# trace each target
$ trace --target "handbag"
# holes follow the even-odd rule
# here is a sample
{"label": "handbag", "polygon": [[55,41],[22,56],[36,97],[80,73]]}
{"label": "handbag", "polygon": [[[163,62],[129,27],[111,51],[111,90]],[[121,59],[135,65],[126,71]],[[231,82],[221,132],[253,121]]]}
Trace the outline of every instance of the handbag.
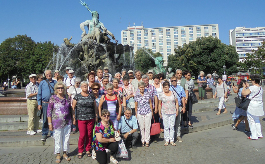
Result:
{"label": "handbag", "polygon": [[195,91],[190,91],[190,96],[192,104],[198,103],[198,100],[194,92]]}
{"label": "handbag", "polygon": [[116,158],[123,158],[127,159],[128,157],[128,152],[126,148],[123,140],[122,139],[119,141],[118,150],[118,151],[116,155]]}
{"label": "handbag", "polygon": [[238,96],[233,99],[235,99],[235,103],[238,108],[239,106],[239,105],[241,102],[242,101],[240,97]]}
{"label": "handbag", "polygon": [[[244,97],[246,98],[242,98],[241,102],[238,107],[244,110],[247,110],[250,102],[251,100],[251,99]],[[258,93],[252,97],[252,99],[258,95],[260,93],[261,87],[260,88],[260,89]]]}
{"label": "handbag", "polygon": [[154,117],[153,118],[154,122],[151,126],[150,132],[150,136],[151,136],[155,135],[160,134],[161,130],[160,132],[160,123],[156,123]]}
{"label": "handbag", "polygon": [[203,82],[205,83],[202,83],[202,88],[204,88],[204,90],[207,86],[207,83]]}

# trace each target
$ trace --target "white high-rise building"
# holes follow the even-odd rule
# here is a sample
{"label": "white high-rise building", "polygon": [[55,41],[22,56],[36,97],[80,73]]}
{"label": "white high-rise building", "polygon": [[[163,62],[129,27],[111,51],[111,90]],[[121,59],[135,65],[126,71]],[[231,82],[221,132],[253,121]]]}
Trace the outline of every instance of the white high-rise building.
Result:
{"label": "white high-rise building", "polygon": [[246,54],[249,53],[251,54],[253,50],[257,50],[259,46],[261,46],[263,41],[265,40],[265,27],[248,28],[242,27],[236,27],[235,29],[231,29],[229,33],[230,43],[230,45],[232,45],[236,47],[236,50],[239,55],[240,62],[245,56],[246,58]]}
{"label": "white high-rise building", "polygon": [[187,44],[201,37],[206,37],[211,36],[219,38],[219,29],[218,24],[209,24],[205,25],[201,25],[179,26],[166,27],[148,28],[144,28],[144,26],[136,26],[128,27],[127,30],[121,30],[121,44],[130,46],[134,47],[134,52],[143,47],[150,49],[155,53],[158,52],[163,55],[164,62],[164,66],[168,65],[167,64],[167,58],[169,54],[174,54],[174,49],[186,43]]}

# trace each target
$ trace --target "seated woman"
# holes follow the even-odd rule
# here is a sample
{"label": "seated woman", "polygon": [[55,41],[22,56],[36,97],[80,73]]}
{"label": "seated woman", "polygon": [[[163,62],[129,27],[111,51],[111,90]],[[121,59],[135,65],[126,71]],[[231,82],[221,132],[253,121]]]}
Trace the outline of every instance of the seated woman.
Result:
{"label": "seated woman", "polygon": [[94,142],[95,147],[96,151],[96,157],[97,161],[101,164],[106,164],[107,162],[107,154],[106,149],[109,149],[111,152],[110,161],[115,164],[119,163],[118,162],[114,157],[118,150],[118,142],[116,142],[115,137],[115,129],[113,125],[113,123],[110,119],[110,113],[108,110],[104,109],[103,109],[101,113],[101,122],[98,123],[95,127],[95,132],[96,138]]}

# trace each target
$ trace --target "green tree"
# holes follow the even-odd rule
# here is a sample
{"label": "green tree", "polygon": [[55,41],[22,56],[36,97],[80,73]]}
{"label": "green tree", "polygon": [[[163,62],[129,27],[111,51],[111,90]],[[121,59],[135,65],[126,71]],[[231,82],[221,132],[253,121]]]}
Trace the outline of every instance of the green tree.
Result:
{"label": "green tree", "polygon": [[200,71],[204,71],[206,74],[211,73],[211,74],[215,71],[220,75],[222,75],[224,70],[223,69],[223,65],[227,66],[226,67],[226,74],[230,74],[233,72],[237,72],[237,66],[236,64],[238,60],[238,55],[235,49],[235,47],[221,43],[222,42],[218,39],[211,36],[209,37],[205,37],[199,38],[195,41],[188,44],[184,44],[183,47],[178,47],[175,51],[175,55],[169,55],[168,60],[168,66],[174,69],[190,70],[192,74],[197,75]]}
{"label": "green tree", "polygon": [[[156,66],[155,63],[155,61],[150,57],[148,53],[147,53],[142,49],[140,49],[136,51],[135,56],[135,67],[136,69],[141,71],[145,73],[146,72],[150,69]],[[157,52],[158,53],[153,54],[152,50],[150,49],[146,50],[149,51],[152,55],[153,57],[157,57],[162,56],[161,54]]]}
{"label": "green tree", "polygon": [[243,61],[241,64],[242,67],[246,70],[252,67],[252,68],[256,68],[257,69],[259,74],[261,75],[263,74],[263,70],[262,67],[264,67],[265,53],[265,41],[263,41],[261,46],[260,47],[259,46],[257,50],[253,50],[253,53],[249,54],[251,53],[246,54],[247,56]]}

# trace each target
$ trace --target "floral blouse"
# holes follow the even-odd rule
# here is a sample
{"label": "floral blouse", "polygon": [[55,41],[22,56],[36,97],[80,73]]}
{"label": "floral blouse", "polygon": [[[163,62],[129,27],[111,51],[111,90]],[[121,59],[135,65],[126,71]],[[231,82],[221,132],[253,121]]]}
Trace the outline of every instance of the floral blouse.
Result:
{"label": "floral blouse", "polygon": [[[95,135],[96,133],[100,133],[102,134],[102,138],[108,138],[106,139],[114,138],[115,136],[114,127],[113,129],[113,124],[110,119],[110,126],[108,128],[104,127],[104,126],[100,121],[95,127]],[[95,139],[93,144],[95,147],[97,152],[98,151],[104,151],[106,148],[108,143],[101,143],[97,141],[96,137],[94,137]]]}
{"label": "floral blouse", "polygon": [[136,93],[135,98],[134,96],[135,102],[138,102],[138,106],[137,110],[138,114],[143,115],[149,114],[151,111],[149,100],[150,98],[151,100],[151,96],[149,92],[145,91],[143,96],[139,93],[141,92]]}
{"label": "floral blouse", "polygon": [[162,103],[162,107],[161,112],[163,114],[175,114],[176,112],[176,101],[177,97],[173,91],[171,91],[171,95],[169,96],[165,95],[165,93],[164,92],[160,93],[160,95],[159,96]]}
{"label": "floral blouse", "polygon": [[52,119],[52,124],[54,129],[60,129],[67,125],[71,125],[72,123],[72,116],[70,99],[68,98],[61,99],[56,95],[52,95],[49,101],[48,107],[47,110],[47,117],[51,117]]}

